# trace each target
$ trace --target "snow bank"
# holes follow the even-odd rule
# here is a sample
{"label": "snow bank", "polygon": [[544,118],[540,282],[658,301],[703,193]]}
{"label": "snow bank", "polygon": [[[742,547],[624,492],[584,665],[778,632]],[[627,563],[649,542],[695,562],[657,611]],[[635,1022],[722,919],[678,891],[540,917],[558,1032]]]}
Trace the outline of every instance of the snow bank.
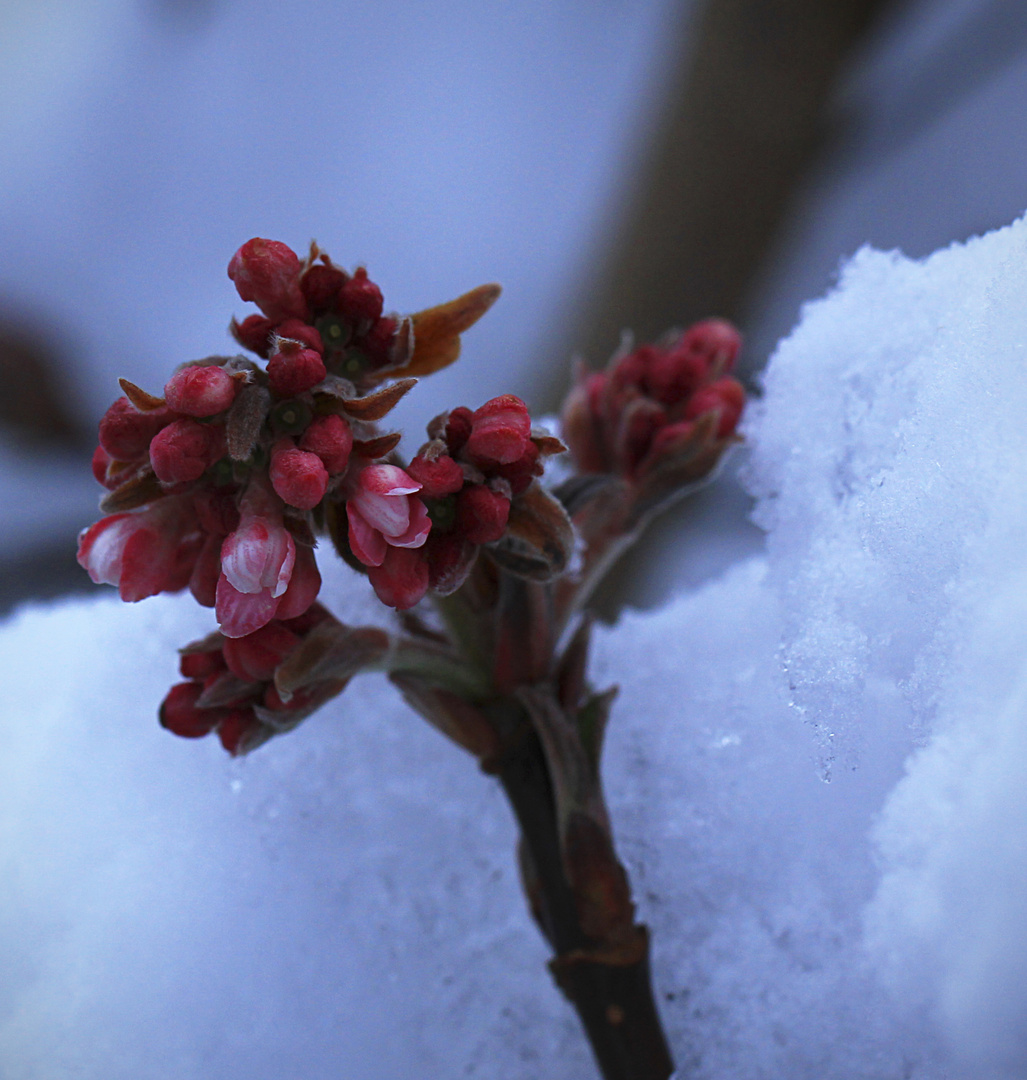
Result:
{"label": "snow bank", "polygon": [[[632,873],[641,914],[654,928],[657,990],[682,1074],[705,1080],[1003,1080],[1027,1073],[1027,545],[1027,272],[1027,225],[1022,223],[918,262],[865,250],[848,265],[834,294],[810,306],[768,367],[765,400],[749,421],[749,477],[768,551],[654,614],[634,614],[598,636],[594,678],[621,686],[607,753],[607,784],[620,847]],[[207,629],[209,615],[179,597],[126,606],[107,596],[22,612],[0,629],[7,708],[0,725],[0,1059],[4,1080],[223,1077],[477,1077],[586,1080],[593,1070],[569,1010],[548,984],[543,947],[523,910],[512,859],[513,831],[495,784],[408,712],[379,679],[357,680],[340,701],[243,762],[229,762],[214,743],[177,741],[157,728],[153,709],[174,676],[174,647]],[[328,583],[343,618],[359,619],[365,602],[340,570]]]}

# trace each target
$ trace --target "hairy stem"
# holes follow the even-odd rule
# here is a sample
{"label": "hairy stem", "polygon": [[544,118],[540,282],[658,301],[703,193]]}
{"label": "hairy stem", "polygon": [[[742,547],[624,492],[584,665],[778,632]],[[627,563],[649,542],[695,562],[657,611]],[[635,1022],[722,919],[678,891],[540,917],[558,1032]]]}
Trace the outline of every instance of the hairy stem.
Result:
{"label": "hairy stem", "polygon": [[603,1080],[668,1080],[674,1069],[655,1003],[650,982],[648,934],[644,926],[634,926],[638,947],[634,956],[605,955],[601,944],[589,939],[581,927],[576,900],[568,882],[561,853],[553,786],[540,738],[532,731],[505,755],[497,773],[521,828],[524,885],[539,926],[556,953],[550,967],[555,980],[577,1011],[589,1039]]}

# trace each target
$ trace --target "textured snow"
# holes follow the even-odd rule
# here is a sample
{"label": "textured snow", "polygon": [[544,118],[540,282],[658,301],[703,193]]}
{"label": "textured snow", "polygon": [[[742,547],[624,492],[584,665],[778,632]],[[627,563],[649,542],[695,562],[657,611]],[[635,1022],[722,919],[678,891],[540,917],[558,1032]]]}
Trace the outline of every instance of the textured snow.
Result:
{"label": "textured snow", "polygon": [[[846,267],[833,294],[810,305],[768,365],[765,398],[749,419],[747,472],[767,550],[649,614],[632,613],[598,635],[594,680],[621,685],[606,753],[606,780],[619,846],[632,874],[641,916],[654,928],[656,989],[682,1075],[707,1080],[1007,1080],[1027,1074],[1027,442],[1027,224],[1023,222],[919,261],[865,249]],[[128,606],[106,596],[20,612],[0,630],[8,707],[0,724],[0,1059],[4,1080],[189,1077],[555,1077],[584,1080],[594,1073],[571,1012],[547,981],[544,949],[524,910],[512,861],[513,829],[495,784],[403,707],[378,677],[358,678],[338,702],[242,762],[228,761],[215,743],[177,741],[157,727],[153,710],[175,674],[174,647],[209,629],[209,615],[181,597]],[[354,622],[375,616],[359,584],[338,570],[326,586],[340,615]]]}

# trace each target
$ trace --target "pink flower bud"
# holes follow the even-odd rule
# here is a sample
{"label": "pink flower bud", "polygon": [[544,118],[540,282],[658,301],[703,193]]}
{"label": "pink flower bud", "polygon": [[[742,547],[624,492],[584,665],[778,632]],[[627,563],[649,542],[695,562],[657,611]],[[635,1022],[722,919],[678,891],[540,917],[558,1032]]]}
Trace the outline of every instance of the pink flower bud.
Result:
{"label": "pink flower bud", "polygon": [[207,709],[197,707],[196,702],[202,692],[202,686],[195,682],[185,682],[173,686],[162,703],[159,714],[161,726],[175,734],[187,738],[199,738],[208,735],[226,715],[226,711],[222,709]]}
{"label": "pink flower bud", "polygon": [[429,498],[440,498],[460,491],[464,484],[463,471],[457,462],[450,456],[444,454],[434,458],[429,458],[422,455],[415,457],[408,467],[406,473],[422,485],[422,496]]}
{"label": "pink flower bud", "polygon": [[486,544],[500,539],[506,530],[510,507],[510,499],[482,485],[473,485],[465,488],[457,498],[456,529],[468,542],[475,544]]}
{"label": "pink flower bud", "polygon": [[297,319],[288,319],[276,328],[276,332],[279,337],[300,342],[305,347],[321,354],[324,350],[324,345],[320,334],[316,327]]}
{"label": "pink flower bud", "polygon": [[353,436],[349,425],[341,416],[333,415],[318,417],[311,422],[299,443],[299,449],[318,455],[330,475],[336,475],[346,470],[353,444]]}
{"label": "pink flower bud", "polygon": [[[276,618],[282,621],[298,619],[306,614],[315,601],[319,593],[322,581],[312,549],[303,545],[297,545],[295,561],[288,588],[281,598],[276,613]],[[289,625],[296,633],[302,632],[295,626]]]}
{"label": "pink flower bud", "polygon": [[424,544],[431,526],[424,503],[413,495],[421,489],[421,485],[400,468],[392,465],[374,465],[363,468],[354,480],[354,491],[347,501],[350,545],[357,558],[367,566],[381,566],[390,547],[415,548]]}
{"label": "pink flower bud", "polygon": [[243,755],[250,749],[264,741],[262,726],[251,708],[243,709],[231,709],[224,714],[218,726],[218,735],[223,748],[234,757]]}
{"label": "pink flower bud", "polygon": [[182,675],[189,679],[202,681],[225,670],[226,665],[220,648],[216,648],[210,651],[187,653],[181,656],[179,667]]}
{"label": "pink flower bud", "polygon": [[214,607],[216,602],[216,590],[221,571],[221,552],[223,535],[207,536],[196,560],[188,584],[190,591],[197,602],[204,607]]}
{"label": "pink flower bud", "polygon": [[216,586],[215,611],[222,633],[228,638],[238,638],[255,631],[275,617],[282,598],[289,586],[296,560],[296,544],[282,523],[280,505],[262,482],[251,481],[242,500],[239,526],[221,545],[221,573]]}
{"label": "pink flower bud", "polygon": [[314,264],[305,271],[301,279],[301,288],[311,307],[320,311],[334,306],[340,290],[347,280],[347,274],[338,267],[320,264]]}
{"label": "pink flower bud", "polygon": [[240,679],[256,681],[269,681],[273,679],[276,667],[299,645],[300,638],[275,619],[251,634],[238,638],[225,640],[223,648],[224,661],[230,671]]}
{"label": "pink flower bud", "polygon": [[287,340],[280,341],[279,351],[268,360],[267,372],[272,392],[283,398],[294,397],[312,388],[325,378],[326,368],[320,354],[312,349],[301,349],[298,344]]}
{"label": "pink flower bud", "polygon": [[270,338],[275,326],[275,322],[260,315],[250,315],[240,324],[233,318],[229,329],[237,342],[245,348],[263,358],[268,356],[270,349]]}
{"label": "pink flower bud", "polygon": [[299,275],[302,267],[298,256],[284,243],[254,237],[240,248],[229,263],[228,275],[233,281],[241,298],[256,303],[268,318],[277,322],[291,317],[306,319],[308,312],[306,301],[300,288]]}
{"label": "pink flower bud", "polygon": [[100,520],[80,534],[77,559],[95,583],[117,585],[122,601],[133,602],[182,585],[183,561],[196,555],[197,523],[187,501],[174,497],[167,497],[140,511],[112,515]]}
{"label": "pink flower bud", "polygon": [[113,460],[102,446],[98,445],[93,455],[92,462],[92,471],[95,479],[102,485],[111,491],[118,485],[118,478],[108,479],[108,469]]}
{"label": "pink flower bud", "polygon": [[389,363],[391,350],[396,334],[398,325],[395,319],[383,316],[375,321],[360,342],[360,346],[369,358],[372,368],[376,369]]}
{"label": "pink flower bud", "polygon": [[741,346],[742,340],[737,330],[726,320],[713,318],[701,321],[691,326],[684,334],[679,347],[702,355],[707,358],[710,370],[717,374],[724,374],[731,370]]}
{"label": "pink flower bud", "polygon": [[211,417],[229,408],[235,397],[236,383],[223,367],[212,365],[196,365],[179,370],[165,386],[165,398],[169,407],[176,412],[193,417]]}
{"label": "pink flower bud", "polygon": [[720,412],[716,435],[719,440],[733,432],[744,406],[745,394],[744,388],[735,379],[728,377],[718,380],[699,390],[689,402],[684,414],[684,419],[691,420],[713,410]]}
{"label": "pink flower bud", "polygon": [[296,448],[291,439],[283,438],[276,443],[272,450],[269,474],[274,490],[284,502],[301,510],[312,510],[322,499],[326,491],[329,477],[327,469],[319,456]]}
{"label": "pink flower bud", "polygon": [[145,455],[151,440],[162,428],[174,419],[169,409],[163,408],[141,413],[126,397],[119,397],[108,409],[99,424],[99,444],[114,459],[120,461],[132,461]]}
{"label": "pink flower bud", "polygon": [[196,481],[222,453],[220,433],[211,427],[189,418],[184,418],[175,421],[162,429],[150,442],[150,462],[158,479],[168,484]]}
{"label": "pink flower bud", "polygon": [[383,308],[383,298],[379,287],[369,280],[365,267],[358,267],[353,276],[341,288],[338,295],[338,307],[341,314],[353,321],[375,321],[381,316]]}
{"label": "pink flower bud", "polygon": [[531,421],[527,408],[522,400],[513,395],[507,394],[490,400],[473,413],[471,420],[471,430],[467,443],[467,451],[474,458],[501,464],[512,463],[522,456],[530,441]]}
{"label": "pink flower bud", "polygon": [[370,566],[368,572],[370,582],[380,601],[388,606],[403,610],[413,607],[424,597],[429,585],[429,567],[421,552],[407,548],[389,547],[381,564]]}
{"label": "pink flower bud", "polygon": [[468,408],[461,406],[450,411],[446,419],[444,434],[445,440],[451,456],[457,457],[464,448],[470,436],[472,428],[472,413]]}
{"label": "pink flower bud", "polygon": [[608,463],[601,435],[600,413],[595,403],[605,387],[607,377],[603,374],[595,373],[577,381],[565,400],[561,414],[561,433],[571,452],[580,471],[590,473],[602,473],[608,471]]}

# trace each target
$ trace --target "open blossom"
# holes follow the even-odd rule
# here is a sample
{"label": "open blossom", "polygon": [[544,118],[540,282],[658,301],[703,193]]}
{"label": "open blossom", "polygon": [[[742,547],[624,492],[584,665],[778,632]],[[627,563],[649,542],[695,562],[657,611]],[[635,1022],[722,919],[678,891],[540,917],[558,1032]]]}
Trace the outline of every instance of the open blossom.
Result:
{"label": "open blossom", "polygon": [[111,515],[100,520],[79,535],[77,559],[95,583],[117,585],[122,601],[137,601],[161,592],[181,590],[188,582],[193,563],[202,541],[198,523],[186,500],[169,497],[142,510]]}

